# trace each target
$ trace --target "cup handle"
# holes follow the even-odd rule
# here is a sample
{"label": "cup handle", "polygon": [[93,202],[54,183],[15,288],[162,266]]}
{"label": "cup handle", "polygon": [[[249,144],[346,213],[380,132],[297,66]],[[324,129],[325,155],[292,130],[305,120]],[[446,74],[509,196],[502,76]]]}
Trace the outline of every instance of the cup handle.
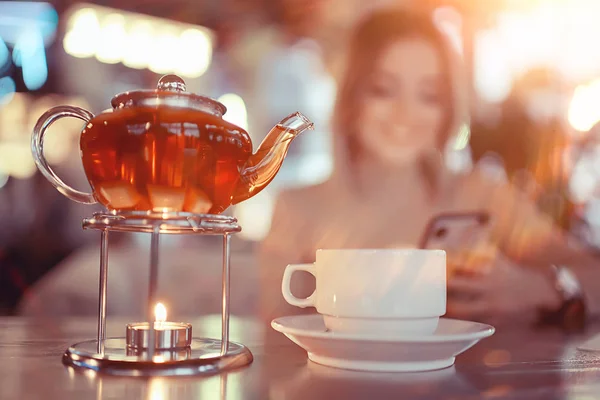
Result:
{"label": "cup handle", "polygon": [[31,143],[32,154],[37,167],[43,175],[61,194],[74,201],[85,204],[94,204],[98,202],[92,193],[87,193],[79,191],[69,186],[62,181],[51,168],[48,163],[43,154],[44,137],[48,128],[57,120],[66,117],[72,117],[80,119],[87,123],[94,117],[92,113],[82,108],[71,106],[58,106],[50,109],[43,114],[38,120],[34,128]]}
{"label": "cup handle", "polygon": [[294,273],[298,271],[305,271],[316,277],[315,264],[290,264],[285,269],[282,282],[282,293],[285,300],[292,305],[303,308],[315,306],[316,289],[308,298],[298,298],[291,293],[291,280]]}

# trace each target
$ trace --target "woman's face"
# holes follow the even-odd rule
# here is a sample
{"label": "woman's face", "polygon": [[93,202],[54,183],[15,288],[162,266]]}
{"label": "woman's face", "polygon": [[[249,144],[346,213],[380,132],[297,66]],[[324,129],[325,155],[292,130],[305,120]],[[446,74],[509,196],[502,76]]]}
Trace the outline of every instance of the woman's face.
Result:
{"label": "woman's face", "polygon": [[445,112],[443,86],[444,77],[439,53],[433,45],[424,39],[412,38],[397,41],[386,47],[376,62],[373,73],[367,77],[360,101],[358,116],[358,139],[361,147],[365,149],[368,157],[380,161],[389,166],[400,166],[415,160],[425,151],[437,146],[437,139],[441,130]]}

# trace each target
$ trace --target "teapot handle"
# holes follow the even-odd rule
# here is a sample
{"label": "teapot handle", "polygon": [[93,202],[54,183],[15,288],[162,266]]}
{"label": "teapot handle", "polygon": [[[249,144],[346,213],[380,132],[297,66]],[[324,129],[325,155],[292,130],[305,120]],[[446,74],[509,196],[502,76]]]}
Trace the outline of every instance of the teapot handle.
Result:
{"label": "teapot handle", "polygon": [[48,163],[43,154],[44,137],[48,128],[57,120],[66,117],[74,117],[82,120],[87,123],[95,116],[87,110],[73,106],[58,106],[50,109],[43,114],[38,120],[34,128],[31,143],[32,154],[37,167],[43,175],[61,194],[74,201],[85,204],[95,204],[97,201],[93,194],[79,191],[69,186],[62,181],[51,168]]}

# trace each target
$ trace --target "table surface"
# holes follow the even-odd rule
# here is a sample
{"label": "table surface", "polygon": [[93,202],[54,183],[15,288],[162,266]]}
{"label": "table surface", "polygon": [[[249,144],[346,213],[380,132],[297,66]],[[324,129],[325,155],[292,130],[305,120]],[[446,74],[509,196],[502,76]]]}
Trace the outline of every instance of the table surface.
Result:
{"label": "table surface", "polygon": [[[268,329],[256,321],[231,318],[231,340],[246,344],[254,354],[254,363],[239,370],[212,376],[144,378],[116,377],[82,373],[65,367],[61,362],[62,353],[71,343],[94,338],[97,324],[94,319],[34,320],[17,317],[0,318],[0,399],[145,399],[149,400],[188,399],[343,399],[427,398],[450,399],[488,398],[565,399],[587,400],[600,397],[600,353],[577,351],[577,345],[600,331],[600,326],[594,326],[581,335],[567,335],[557,330],[498,329],[495,335],[481,342],[458,358],[455,366],[445,370],[423,373],[366,373],[346,371],[320,366],[307,360],[306,353],[282,335]],[[220,316],[212,316],[192,320],[195,336],[220,337]],[[108,336],[123,336],[125,320],[108,318]]]}

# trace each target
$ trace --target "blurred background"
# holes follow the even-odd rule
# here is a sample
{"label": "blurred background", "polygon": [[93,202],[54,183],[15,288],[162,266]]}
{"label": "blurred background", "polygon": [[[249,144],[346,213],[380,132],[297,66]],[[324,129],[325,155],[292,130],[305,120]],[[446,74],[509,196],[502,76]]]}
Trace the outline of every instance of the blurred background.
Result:
{"label": "blurred background", "polygon": [[[374,8],[393,4],[425,10],[449,37],[464,59],[470,84],[471,120],[451,152],[457,168],[488,162],[501,167],[506,177],[527,190],[534,200],[562,226],[594,248],[600,246],[600,128],[594,128],[600,117],[600,54],[594,42],[600,35],[600,3],[596,0],[298,0],[140,0],[81,2],[56,0],[52,2],[0,1],[0,314],[13,314],[25,291],[76,250],[98,240],[98,233],[81,231],[81,219],[94,211],[93,207],[77,205],[62,197],[37,171],[30,153],[30,135],[36,120],[47,108],[61,104],[78,105],[96,113],[110,107],[111,96],[131,89],[153,89],[161,75],[172,72],[183,77],[189,91],[218,99],[229,108],[225,118],[248,130],[256,146],[272,126],[284,116],[299,109],[314,121],[317,129],[300,137],[291,147],[290,154],[273,184],[260,194],[230,210],[244,228],[241,238],[250,243],[260,241],[268,232],[274,196],[283,188],[320,182],[328,178],[333,166],[329,121],[335,99],[336,82],[342,68],[343,45],[355,22]],[[45,147],[46,156],[65,181],[82,190],[89,190],[79,158],[78,139],[82,125],[75,120],[61,120],[52,126]]]}

